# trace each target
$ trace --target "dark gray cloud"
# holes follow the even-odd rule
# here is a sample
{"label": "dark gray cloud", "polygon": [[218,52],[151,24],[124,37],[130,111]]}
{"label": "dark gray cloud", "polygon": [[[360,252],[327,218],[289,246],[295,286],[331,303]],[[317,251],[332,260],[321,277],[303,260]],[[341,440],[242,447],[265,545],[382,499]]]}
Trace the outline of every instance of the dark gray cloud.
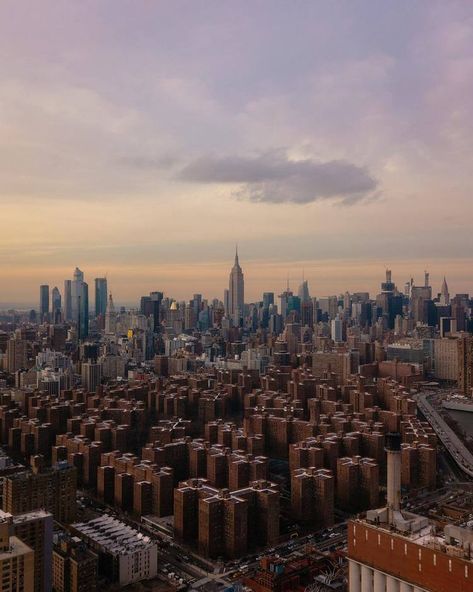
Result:
{"label": "dark gray cloud", "polygon": [[347,205],[373,197],[378,186],[377,182],[366,169],[345,161],[339,160],[323,162],[312,160],[289,160],[285,153],[277,151],[253,157],[230,156],[222,157],[205,156],[192,161],[178,173],[177,178],[182,181],[206,184],[236,184],[241,186],[232,193],[237,198],[257,202],[306,204],[315,201],[332,199]]}

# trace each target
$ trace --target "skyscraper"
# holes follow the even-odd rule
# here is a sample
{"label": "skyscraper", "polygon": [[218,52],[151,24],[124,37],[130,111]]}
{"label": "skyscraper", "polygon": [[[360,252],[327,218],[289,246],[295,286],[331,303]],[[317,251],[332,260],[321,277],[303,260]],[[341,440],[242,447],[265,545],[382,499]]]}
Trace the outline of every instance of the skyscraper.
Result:
{"label": "skyscraper", "polygon": [[55,324],[59,324],[61,320],[61,295],[58,288],[54,287],[52,291],[52,322]]}
{"label": "skyscraper", "polygon": [[158,291],[150,292],[150,296],[152,304],[152,308],[153,322],[154,332],[157,333],[160,331],[161,323],[161,303],[163,299],[163,293]]}
{"label": "skyscraper", "polygon": [[445,276],[444,275],[442,286],[441,288],[440,301],[441,304],[447,306],[450,304],[450,297],[448,287]]}
{"label": "skyscraper", "polygon": [[308,281],[307,280],[303,280],[299,287],[298,292],[298,296],[300,299],[301,303],[309,302],[310,301],[310,297],[308,285]]}
{"label": "skyscraper", "polygon": [[40,285],[40,321],[43,322],[48,320],[49,314],[49,285]]}
{"label": "skyscraper", "polygon": [[65,280],[64,283],[64,320],[69,322],[72,318],[72,280]]}
{"label": "skyscraper", "polygon": [[116,330],[116,313],[112,295],[111,293],[109,296],[105,314],[105,332],[109,334],[114,334]]}
{"label": "skyscraper", "polygon": [[76,267],[71,285],[71,298],[72,320],[76,322],[77,326],[78,334],[79,339],[84,339],[88,334],[89,315],[88,294],[88,284],[84,280],[84,274],[80,269]]}
{"label": "skyscraper", "polygon": [[238,254],[238,250],[236,249],[234,265],[230,273],[229,280],[228,305],[228,315],[232,320],[234,324],[238,326],[243,317],[244,303],[244,278],[242,270],[239,264]]}
{"label": "skyscraper", "polygon": [[104,316],[106,311],[107,305],[107,297],[108,293],[107,286],[107,278],[95,278],[95,316],[97,317],[100,315]]}

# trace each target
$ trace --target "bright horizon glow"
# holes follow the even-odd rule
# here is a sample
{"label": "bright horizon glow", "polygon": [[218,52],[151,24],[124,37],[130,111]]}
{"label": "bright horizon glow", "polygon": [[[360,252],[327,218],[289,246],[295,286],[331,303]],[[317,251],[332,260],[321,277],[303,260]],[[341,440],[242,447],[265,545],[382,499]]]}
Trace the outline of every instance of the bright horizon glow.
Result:
{"label": "bright horizon glow", "polygon": [[[322,297],[342,294],[347,290],[351,293],[368,291],[373,298],[380,292],[380,283],[385,280],[385,267],[382,261],[375,260],[361,264],[348,260],[342,261],[325,260],[316,262],[302,261],[292,262],[244,261],[240,253],[240,260],[245,280],[245,302],[249,303],[261,300],[264,291],[274,292],[277,297],[285,289],[288,276],[291,290],[296,294],[302,279],[302,272],[308,281],[311,296]],[[87,269],[79,265],[89,286],[89,300],[94,302],[94,278],[107,275],[109,289],[113,295],[115,304],[138,308],[140,297],[154,290],[164,291],[165,296],[179,301],[191,299],[194,293],[202,293],[204,298],[211,300],[215,297],[223,301],[223,290],[227,288],[229,271],[233,262],[211,262],[190,267],[179,264],[146,268],[129,267],[110,268],[107,274],[101,274],[101,268]],[[473,259],[461,261],[438,260],[429,267],[424,266],[425,261],[397,261],[395,268],[391,268],[397,288],[402,292],[405,284],[412,276],[416,285],[423,285],[425,270],[429,271],[433,295],[439,293],[445,272],[451,295],[468,292],[469,283],[464,281],[463,270],[465,265],[473,266]],[[57,285],[62,292],[64,279],[71,279],[73,269],[46,269],[31,270],[24,288],[26,293],[35,288],[38,297],[21,301],[7,298],[0,302],[0,307],[6,303],[21,306],[36,306],[39,299],[39,284],[46,283],[52,288]],[[24,283],[23,274],[18,273],[14,280],[16,285]],[[357,280],[345,280],[351,273]],[[50,276],[58,281],[45,281]],[[196,289],[188,291],[188,283]]]}

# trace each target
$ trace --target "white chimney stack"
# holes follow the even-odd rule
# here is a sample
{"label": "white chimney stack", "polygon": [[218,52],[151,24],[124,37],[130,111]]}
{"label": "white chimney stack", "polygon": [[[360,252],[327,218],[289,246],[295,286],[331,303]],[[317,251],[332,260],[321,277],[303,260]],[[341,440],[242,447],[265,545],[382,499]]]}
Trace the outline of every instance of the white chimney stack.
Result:
{"label": "white chimney stack", "polygon": [[400,511],[401,499],[401,435],[398,433],[388,433],[386,436],[386,445],[385,449],[387,454],[387,505],[389,512],[390,523],[392,522],[393,514]]}

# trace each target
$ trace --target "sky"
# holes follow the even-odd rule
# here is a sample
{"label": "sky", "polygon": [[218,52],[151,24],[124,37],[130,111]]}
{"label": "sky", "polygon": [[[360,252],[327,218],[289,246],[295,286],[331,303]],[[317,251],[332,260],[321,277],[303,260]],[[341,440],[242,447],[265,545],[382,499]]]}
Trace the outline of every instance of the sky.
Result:
{"label": "sky", "polygon": [[421,283],[424,269],[430,270],[435,293],[445,273],[451,292],[473,292],[473,3],[469,0],[368,1],[238,0],[80,0],[1,0],[0,13],[0,303],[36,303],[41,283],[61,286],[79,265],[91,285],[94,277],[106,275],[117,303],[133,303],[153,289],[184,300],[199,292],[210,298],[222,297],[238,242],[247,301],[259,299],[263,291],[283,291],[288,277],[294,290],[304,274],[313,295],[324,296],[349,290],[376,293],[388,266],[400,288],[411,277]]}

